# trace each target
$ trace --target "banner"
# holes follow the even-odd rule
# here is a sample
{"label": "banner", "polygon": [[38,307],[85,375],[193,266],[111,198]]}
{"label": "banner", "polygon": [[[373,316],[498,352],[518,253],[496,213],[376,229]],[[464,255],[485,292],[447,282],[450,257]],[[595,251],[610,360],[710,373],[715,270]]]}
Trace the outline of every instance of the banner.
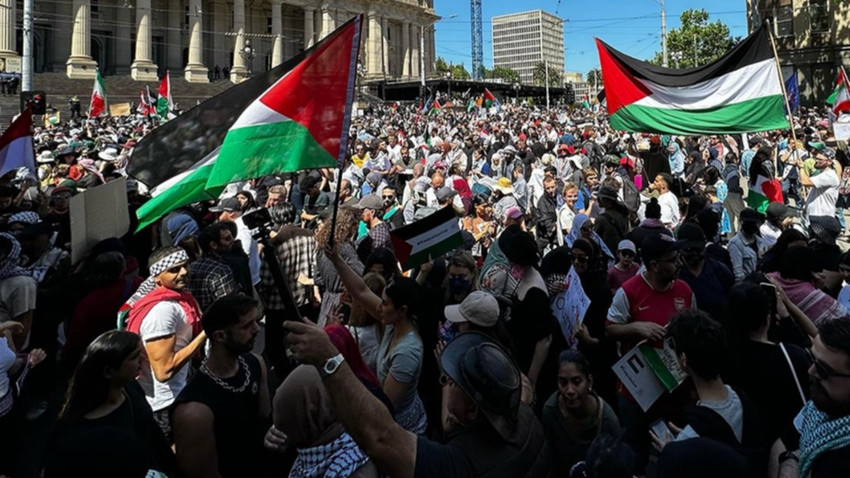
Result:
{"label": "banner", "polygon": [[566,289],[555,296],[551,302],[551,309],[560,326],[562,332],[570,349],[575,349],[578,344],[575,335],[583,321],[584,317],[591,302],[589,298],[584,291],[579,277],[574,268],[571,268],[565,280],[565,285]]}
{"label": "banner", "polygon": [[656,345],[651,345],[645,341],[639,344],[624,355],[613,367],[614,372],[644,411],[648,410],[663,393],[672,391],[685,380],[686,375],[679,365],[675,352],[670,345],[670,338]]}

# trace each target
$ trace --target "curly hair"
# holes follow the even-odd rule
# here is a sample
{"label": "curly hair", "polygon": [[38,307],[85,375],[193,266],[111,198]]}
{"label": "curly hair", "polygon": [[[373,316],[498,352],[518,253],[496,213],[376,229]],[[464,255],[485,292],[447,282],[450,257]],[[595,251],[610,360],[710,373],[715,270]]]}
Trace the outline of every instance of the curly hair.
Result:
{"label": "curly hair", "polygon": [[[356,233],[360,216],[360,211],[349,207],[340,207],[337,214],[337,222],[334,237],[334,244],[341,244],[350,241]],[[321,223],[316,232],[316,240],[317,246],[320,250],[325,248],[328,243],[332,222],[331,220],[326,220]]]}

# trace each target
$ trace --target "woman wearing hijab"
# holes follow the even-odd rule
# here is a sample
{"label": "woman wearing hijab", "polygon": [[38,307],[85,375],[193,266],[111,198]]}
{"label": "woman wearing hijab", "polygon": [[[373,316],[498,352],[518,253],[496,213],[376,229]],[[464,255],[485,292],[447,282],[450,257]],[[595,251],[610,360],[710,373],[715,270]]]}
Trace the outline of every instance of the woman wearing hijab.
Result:
{"label": "woman wearing hijab", "polygon": [[287,443],[295,447],[298,455],[288,477],[293,478],[333,477],[342,478],[377,478],[379,474],[376,466],[358,446],[338,421],[332,410],[332,401],[323,384],[317,369],[311,366],[301,365],[294,369],[277,390],[273,403],[274,427],[287,436]]}
{"label": "woman wearing hijab", "polygon": [[667,149],[668,153],[668,159],[671,175],[676,179],[684,178],[685,159],[685,155],[682,151],[678,141],[672,140],[668,145]]}
{"label": "woman wearing hijab", "polygon": [[600,267],[608,268],[614,264],[615,257],[600,236],[593,230],[593,225],[590,221],[588,216],[584,214],[577,214],[574,219],[572,228],[564,243],[571,248],[578,238],[582,237],[594,243],[599,249],[604,258],[604,260]]}

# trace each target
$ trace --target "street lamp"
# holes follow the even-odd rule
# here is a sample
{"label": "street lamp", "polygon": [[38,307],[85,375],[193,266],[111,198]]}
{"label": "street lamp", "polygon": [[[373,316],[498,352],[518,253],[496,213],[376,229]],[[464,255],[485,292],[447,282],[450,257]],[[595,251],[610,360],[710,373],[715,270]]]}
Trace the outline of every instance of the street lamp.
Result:
{"label": "street lamp", "polygon": [[672,57],[676,65],[676,69],[680,68],[680,62],[683,58],[683,53],[680,51],[675,51],[672,53]]}
{"label": "street lamp", "polygon": [[519,103],[518,98],[518,93],[520,88],[520,84],[516,82],[515,81],[512,85],[513,90],[514,88],[515,94],[515,101],[517,104]]}
{"label": "street lamp", "polygon": [[426,88],[425,56],[425,51],[424,30],[426,26],[430,27],[435,24],[435,23],[444,19],[449,19],[457,17],[457,14],[453,14],[446,17],[434,19],[426,25],[420,25],[420,62],[421,90],[421,95],[424,99]]}
{"label": "street lamp", "polygon": [[249,78],[252,74],[252,68],[253,60],[256,56],[255,50],[253,48],[251,44],[251,40],[247,39],[245,43],[244,47],[239,53],[240,55],[247,64],[247,75]]}
{"label": "street lamp", "polygon": [[452,72],[448,70],[445,74],[446,79],[448,84],[448,95],[450,99],[451,97],[451,88]]}

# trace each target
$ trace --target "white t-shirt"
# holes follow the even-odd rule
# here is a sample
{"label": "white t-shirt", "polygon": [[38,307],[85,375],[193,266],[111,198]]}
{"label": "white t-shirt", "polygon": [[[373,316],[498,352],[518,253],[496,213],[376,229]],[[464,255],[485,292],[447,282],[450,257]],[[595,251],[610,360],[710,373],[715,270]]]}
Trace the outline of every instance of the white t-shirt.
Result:
{"label": "white t-shirt", "polygon": [[[37,283],[34,278],[27,276],[15,276],[0,280],[0,323],[12,320],[36,308],[36,301]],[[22,349],[26,349],[29,344],[30,336],[28,335],[25,340]]]}
{"label": "white t-shirt", "polygon": [[680,217],[678,200],[672,192],[669,191],[658,196],[658,200],[661,210],[661,215],[660,219],[663,224],[675,226],[678,225]]}
{"label": "white t-shirt", "polygon": [[[765,250],[770,248],[775,244],[782,232],[782,230],[776,227],[768,222],[766,222],[761,225],[759,230],[761,236],[764,240],[764,244]],[[765,251],[760,251],[761,254]]]}
{"label": "white t-shirt", "polygon": [[15,352],[11,350],[5,337],[0,336],[0,398],[4,397],[9,390],[10,383],[8,373],[13,365],[16,358]]}
{"label": "white t-shirt", "polygon": [[235,220],[237,227],[237,235],[236,239],[240,240],[244,251],[248,255],[249,261],[249,267],[251,274],[253,285],[257,285],[260,281],[260,275],[261,261],[259,253],[258,242],[252,237],[250,229],[246,226],[241,217]]}
{"label": "white t-shirt", "polygon": [[[144,344],[151,340],[176,334],[175,353],[186,347],[191,341],[193,337],[193,330],[181,305],[173,301],[163,301],[154,306],[141,322],[140,333]],[[152,367],[142,367],[139,383],[145,391],[146,397],[153,411],[158,411],[171,405],[176,397],[185,386],[188,379],[189,367],[187,363],[166,382],[159,382],[153,375]]]}
{"label": "white t-shirt", "polygon": [[836,173],[831,167],[818,174],[810,177],[814,187],[810,189],[806,202],[806,212],[808,216],[835,216],[835,205],[838,198],[838,193],[839,179]]}

